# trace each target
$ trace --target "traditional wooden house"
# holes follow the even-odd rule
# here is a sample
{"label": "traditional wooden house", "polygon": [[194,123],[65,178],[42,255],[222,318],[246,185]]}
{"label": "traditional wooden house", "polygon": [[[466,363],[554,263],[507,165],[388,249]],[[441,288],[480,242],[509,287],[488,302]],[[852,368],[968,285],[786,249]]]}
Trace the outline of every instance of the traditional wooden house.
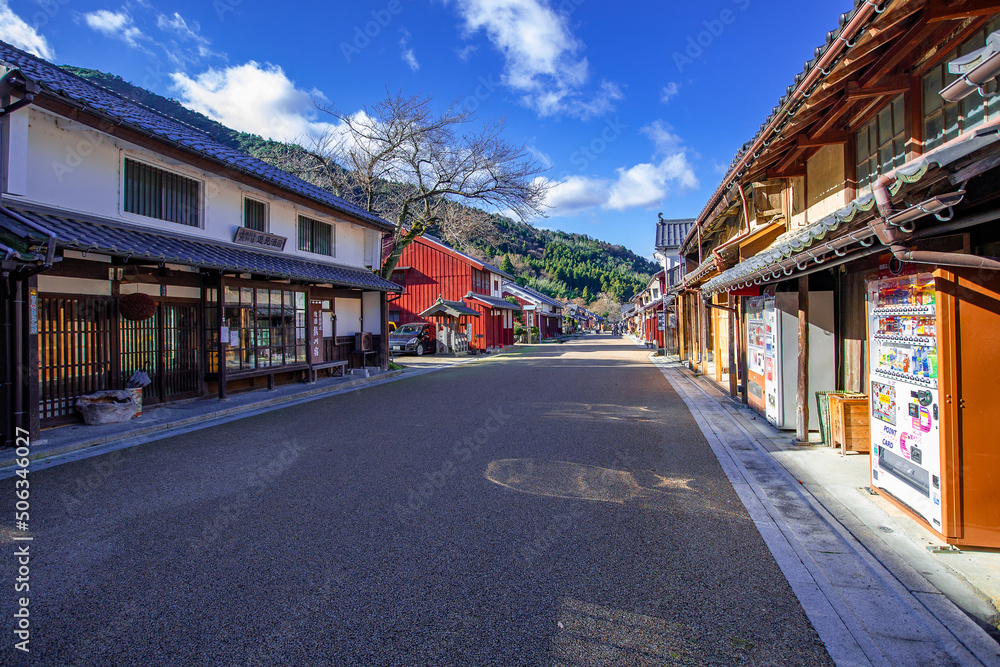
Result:
{"label": "traditional wooden house", "polygon": [[391,299],[388,315],[391,322],[402,324],[421,320],[420,314],[436,303],[439,298],[448,301],[461,301],[480,314],[465,326],[470,348],[477,350],[495,349],[514,344],[514,316],[523,309],[518,305],[503,298],[503,283],[513,280],[513,276],[479,259],[451,247],[433,236],[425,235],[419,237],[404,249],[391,279],[404,288],[400,295]]}
{"label": "traditional wooden house", "polygon": [[143,391],[146,405],[304,379],[318,368],[386,362],[384,331],[387,293],[399,287],[377,276],[382,236],[393,226],[346,201],[219,142],[186,125],[0,41],[0,240],[15,256],[36,255],[27,270],[4,272],[4,380],[0,389],[5,410],[4,440],[10,442],[13,426],[31,430],[73,421],[76,397],[99,390],[121,388],[133,372],[143,370],[153,382]]}
{"label": "traditional wooden house", "polygon": [[681,245],[688,272],[676,287],[682,357],[782,428],[794,428],[800,440],[818,427],[817,392],[833,390],[855,393],[869,416],[858,423],[871,450],[870,485],[950,543],[1000,547],[1000,501],[994,481],[1000,473],[993,443],[1000,392],[994,379],[1000,374],[1000,357],[989,333],[1000,327],[1000,158],[1000,98],[996,94],[1000,60],[1000,5],[991,2],[957,3],[888,0],[856,3],[805,64],[753,138],[739,150],[728,171]]}
{"label": "traditional wooden house", "polygon": [[513,282],[508,282],[503,285],[503,296],[513,296],[522,307],[525,326],[538,328],[538,336],[540,341],[554,338],[561,335],[563,318],[562,311],[564,304],[555,299],[529,287],[521,286]]}
{"label": "traditional wooden house", "polygon": [[636,300],[637,309],[634,317],[638,318],[637,332],[641,340],[648,345],[659,350],[665,350],[665,317],[664,312],[665,272],[661,271],[654,275],[649,284],[637,295]]}

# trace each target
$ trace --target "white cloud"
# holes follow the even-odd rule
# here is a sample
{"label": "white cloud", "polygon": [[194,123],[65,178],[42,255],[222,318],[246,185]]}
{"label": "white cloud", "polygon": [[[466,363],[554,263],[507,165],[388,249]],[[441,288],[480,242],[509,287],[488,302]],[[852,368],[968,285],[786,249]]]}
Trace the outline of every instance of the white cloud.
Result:
{"label": "white cloud", "polygon": [[246,64],[219,69],[211,69],[192,78],[182,73],[172,73],[173,84],[183,104],[209,116],[234,129],[258,134],[266,138],[285,141],[305,141],[336,129],[336,125],[320,121],[314,101],[326,99],[318,90],[307,91],[297,88],[280,67],[251,61]]}
{"label": "white cloud", "polygon": [[530,145],[526,147],[530,154],[546,169],[550,169],[554,163],[551,157],[535,147]]}
{"label": "white cloud", "polygon": [[559,216],[572,215],[589,209],[603,207],[608,198],[608,190],[610,183],[604,180],[581,176],[571,176],[559,182],[555,182],[542,179],[550,185],[545,204],[551,209],[550,215]]}
{"label": "white cloud", "polygon": [[409,43],[411,36],[410,32],[405,28],[401,30],[402,36],[399,41],[399,45],[401,53],[401,57],[406,64],[410,67],[411,71],[418,71],[420,66],[415,55],[413,49],[409,47]]}
{"label": "white cloud", "polygon": [[478,52],[478,46],[474,45],[467,45],[461,49],[457,49],[456,53],[460,59],[464,62],[468,62],[471,58],[473,53]]}
{"label": "white cloud", "polygon": [[675,193],[698,188],[699,182],[687,157],[687,151],[681,138],[673,134],[669,125],[661,121],[656,121],[640,130],[654,143],[654,151],[650,161],[615,169],[615,178],[601,178],[579,175],[568,176],[557,182],[549,181],[550,187],[546,203],[551,208],[550,215],[555,216],[572,215],[588,209],[614,210],[619,211],[635,208],[653,208]]}
{"label": "white cloud", "polygon": [[37,30],[22,19],[9,8],[7,0],[0,0],[0,39],[11,44],[16,47],[47,60],[54,60],[55,52],[44,37]]}
{"label": "white cloud", "polygon": [[665,86],[664,86],[661,92],[661,103],[667,103],[675,96],[679,93],[680,85],[675,82],[670,82]]}
{"label": "white cloud", "polygon": [[612,109],[614,101],[621,98],[621,91],[613,84],[604,83],[593,100],[587,100],[581,91],[589,80],[588,60],[580,54],[584,46],[571,32],[566,17],[557,13],[543,0],[454,0],[469,35],[483,30],[491,42],[505,57],[504,83],[523,94],[522,101],[542,116],[567,113],[585,118]]}
{"label": "white cloud", "polygon": [[156,21],[157,28],[164,32],[174,33],[184,42],[189,42],[193,44],[197,57],[185,54],[176,45],[167,53],[177,63],[190,62],[216,55],[211,49],[209,40],[200,34],[200,25],[196,22],[188,23],[179,13],[174,12],[172,16],[158,15]]}
{"label": "white cloud", "polygon": [[114,12],[107,10],[99,10],[94,12],[83,14],[83,19],[87,26],[109,37],[120,39],[130,46],[136,48],[141,48],[141,42],[149,38],[135,25],[132,16],[126,11]]}

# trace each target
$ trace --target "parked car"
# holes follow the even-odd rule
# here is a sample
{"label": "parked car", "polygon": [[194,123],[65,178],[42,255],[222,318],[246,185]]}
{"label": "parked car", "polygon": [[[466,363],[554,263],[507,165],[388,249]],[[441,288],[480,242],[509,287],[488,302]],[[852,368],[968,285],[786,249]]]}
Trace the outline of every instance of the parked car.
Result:
{"label": "parked car", "polygon": [[418,322],[402,325],[389,335],[389,348],[392,353],[396,354],[412,352],[418,356],[422,356],[426,352],[432,353],[436,352],[436,346],[435,329],[431,324]]}

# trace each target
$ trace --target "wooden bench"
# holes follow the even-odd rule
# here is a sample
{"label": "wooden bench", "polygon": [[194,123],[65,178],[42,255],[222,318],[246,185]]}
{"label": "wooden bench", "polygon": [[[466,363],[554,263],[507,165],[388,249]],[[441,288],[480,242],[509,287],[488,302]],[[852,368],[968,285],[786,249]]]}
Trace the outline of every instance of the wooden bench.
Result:
{"label": "wooden bench", "polygon": [[339,369],[339,376],[343,377],[349,362],[347,361],[327,361],[314,364],[309,369],[310,382],[315,382],[317,377],[317,371],[329,369]]}

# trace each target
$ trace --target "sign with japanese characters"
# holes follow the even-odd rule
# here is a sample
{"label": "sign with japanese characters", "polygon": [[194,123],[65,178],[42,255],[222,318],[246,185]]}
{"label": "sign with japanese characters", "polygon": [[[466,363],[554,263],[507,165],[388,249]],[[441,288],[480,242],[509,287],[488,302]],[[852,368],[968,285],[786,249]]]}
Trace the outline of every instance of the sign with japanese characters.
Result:
{"label": "sign with japanese characters", "polygon": [[239,227],[234,237],[234,243],[280,251],[283,251],[287,238],[281,236],[253,230],[243,227]]}

